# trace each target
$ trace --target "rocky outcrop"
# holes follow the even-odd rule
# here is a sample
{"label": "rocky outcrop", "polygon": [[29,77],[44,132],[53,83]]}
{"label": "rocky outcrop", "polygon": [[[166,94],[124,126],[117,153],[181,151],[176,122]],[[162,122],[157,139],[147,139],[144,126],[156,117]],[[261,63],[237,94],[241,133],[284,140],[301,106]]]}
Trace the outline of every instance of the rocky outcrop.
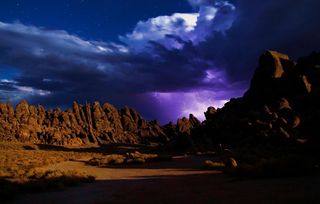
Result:
{"label": "rocky outcrop", "polygon": [[174,149],[179,150],[185,149],[191,147],[193,147],[195,143],[199,143],[202,137],[201,129],[202,125],[200,121],[192,114],[191,115],[190,113],[189,118],[184,117],[178,119],[176,124],[175,124],[171,122],[162,127],[162,128],[164,132],[169,138]]}
{"label": "rocky outcrop", "polygon": [[320,53],[314,53],[307,57],[299,59],[298,62],[291,61],[287,55],[272,51],[266,51],[260,58],[258,66],[252,79],[250,87],[243,97],[236,99],[231,99],[223,108],[216,110],[210,106],[205,113],[206,119],[203,123],[202,128],[204,133],[216,144],[231,144],[235,145],[244,144],[262,144],[280,142],[304,143],[312,140],[314,144],[318,144],[320,130],[316,121],[320,121],[320,110],[319,106],[320,102]]}
{"label": "rocky outcrop", "polygon": [[76,145],[118,143],[147,144],[152,142],[163,143],[169,140],[157,121],[146,122],[135,110],[127,107],[119,111],[110,104],[106,103],[101,106],[99,102],[94,102],[92,105],[88,103],[83,106],[74,101],[73,108],[63,111],[59,108],[54,110],[46,110],[41,106],[35,106],[29,105],[27,101],[21,101],[14,109],[9,101],[6,105],[3,101],[0,105],[0,140],[17,140],[23,142],[41,143],[59,145]]}
{"label": "rocky outcrop", "polygon": [[320,119],[320,53],[313,53],[309,56],[299,59],[298,62],[291,61],[287,55],[278,52],[267,50],[260,58],[258,66],[252,78],[250,87],[243,97],[235,99],[231,99],[222,109],[216,109],[210,106],[205,113],[206,120],[201,123],[196,120],[191,115],[189,119],[183,118],[178,120],[176,125],[170,123],[164,127],[166,134],[174,134],[176,143],[194,147],[198,145],[211,144],[215,145],[224,144],[235,146],[251,145],[255,146],[271,144],[296,144],[305,143],[318,144],[320,149],[320,129],[318,123]]}
{"label": "rocky outcrop", "polygon": [[163,127],[164,131],[169,136],[174,137],[180,135],[185,135],[189,136],[192,135],[192,131],[193,131],[201,126],[201,122],[192,114],[191,115],[190,113],[189,118],[184,117],[177,120],[177,124],[176,125],[171,122]]}
{"label": "rocky outcrop", "polygon": [[300,100],[308,94],[312,92],[312,85],[309,81],[312,77],[303,71],[304,69],[299,68],[303,65],[290,61],[288,56],[274,51],[268,51],[260,57],[259,64],[252,79],[250,87],[244,97],[245,100],[249,100],[249,103],[253,101],[255,102],[256,108],[267,103],[271,103],[276,100],[282,97],[294,100]]}

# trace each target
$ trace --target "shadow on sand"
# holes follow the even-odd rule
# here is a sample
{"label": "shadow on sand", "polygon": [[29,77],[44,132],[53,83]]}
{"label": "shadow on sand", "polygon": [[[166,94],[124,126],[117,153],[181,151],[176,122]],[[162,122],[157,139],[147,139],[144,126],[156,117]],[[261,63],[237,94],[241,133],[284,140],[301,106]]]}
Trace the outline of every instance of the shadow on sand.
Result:
{"label": "shadow on sand", "polygon": [[[97,146],[91,147],[68,147],[53,145],[41,144],[37,144],[37,149],[41,150],[52,151],[76,152],[100,153],[111,154],[119,154],[129,152],[133,152],[138,151],[147,153],[150,152],[154,152],[158,151],[158,148],[154,146],[143,145],[135,144],[123,144],[117,143],[115,144],[105,144]],[[35,150],[35,148],[31,146],[25,144],[24,149],[27,150]]]}
{"label": "shadow on sand", "polygon": [[53,192],[23,196],[14,201],[13,203],[57,203],[61,204],[66,203],[148,203],[156,204],[165,203],[182,203],[186,204],[190,203],[237,203],[241,204],[262,203],[260,204],[269,203],[294,203],[319,203],[320,199],[319,191],[320,177],[308,177],[260,180],[235,180],[225,175],[217,174],[192,174],[194,175],[166,176],[159,175],[139,177],[133,179],[109,180],[103,180],[58,192]]}

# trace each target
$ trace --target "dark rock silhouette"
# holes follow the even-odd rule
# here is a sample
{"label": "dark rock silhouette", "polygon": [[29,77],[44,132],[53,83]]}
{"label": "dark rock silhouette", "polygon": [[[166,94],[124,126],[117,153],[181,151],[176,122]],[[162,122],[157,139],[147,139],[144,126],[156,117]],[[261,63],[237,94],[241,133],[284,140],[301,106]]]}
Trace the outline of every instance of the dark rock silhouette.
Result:
{"label": "dark rock silhouette", "polygon": [[184,117],[177,120],[177,124],[173,124],[172,122],[162,127],[163,130],[170,140],[171,148],[178,150],[185,150],[185,149],[194,147],[195,144],[202,144],[207,143],[202,141],[204,135],[202,131],[202,124],[193,114],[189,114],[189,118]]}
{"label": "dark rock silhouette", "polygon": [[208,107],[207,111],[204,113],[206,120],[201,123],[194,119],[194,117],[178,119],[177,125],[171,124],[164,126],[165,132],[169,135],[175,135],[175,137],[170,137],[175,142],[177,147],[191,147],[196,148],[210,145],[217,146],[217,145],[239,147],[247,146],[262,147],[270,146],[274,147],[278,144],[282,147],[307,143],[316,148],[320,145],[319,140],[320,129],[317,122],[320,121],[320,109],[318,104],[320,104],[320,53],[313,53],[309,56],[299,59],[298,62],[291,61],[287,55],[273,51],[267,50],[260,58],[258,66],[253,76],[250,87],[243,97],[230,100],[223,108],[219,109],[212,107]]}
{"label": "dark rock silhouette", "polygon": [[260,57],[259,64],[258,68],[256,70],[251,82],[250,88],[245,95],[243,99],[254,101],[257,107],[267,103],[273,102],[274,100],[278,100],[283,97],[290,100],[294,100],[304,98],[307,94],[312,92],[312,84],[308,81],[312,78],[304,73],[303,69],[308,69],[308,65],[298,64],[292,61],[290,61],[288,56],[277,52],[272,51],[268,51]]}
{"label": "dark rock silhouette", "polygon": [[216,110],[210,106],[205,113],[206,118],[201,127],[206,135],[216,144],[228,144],[233,145],[250,144],[287,143],[307,143],[318,144],[320,130],[317,124],[320,119],[320,110],[319,106],[320,98],[320,53],[313,53],[309,56],[299,59],[297,63],[290,60],[288,56],[274,51],[266,51],[260,58],[258,66],[253,76],[249,90],[240,98],[230,100],[223,108]]}

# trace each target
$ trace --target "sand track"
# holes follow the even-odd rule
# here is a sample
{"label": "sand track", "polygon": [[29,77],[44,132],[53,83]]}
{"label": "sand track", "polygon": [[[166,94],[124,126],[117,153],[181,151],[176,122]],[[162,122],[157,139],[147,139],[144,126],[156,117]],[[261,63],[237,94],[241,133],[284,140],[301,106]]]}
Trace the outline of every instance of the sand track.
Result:
{"label": "sand track", "polygon": [[202,157],[175,157],[174,161],[153,163],[142,165],[134,165],[110,168],[101,168],[88,166],[82,161],[69,161],[45,167],[49,169],[54,169],[71,170],[80,169],[96,176],[97,180],[95,183],[82,185],[77,187],[67,189],[63,191],[26,195],[18,198],[12,203],[56,203],[61,204],[65,203],[69,204],[78,203],[153,203],[151,204],[163,203],[251,203],[319,203],[320,199],[320,177],[306,177],[274,179],[246,180],[235,179],[227,176],[217,171],[202,170],[203,161],[208,158]]}

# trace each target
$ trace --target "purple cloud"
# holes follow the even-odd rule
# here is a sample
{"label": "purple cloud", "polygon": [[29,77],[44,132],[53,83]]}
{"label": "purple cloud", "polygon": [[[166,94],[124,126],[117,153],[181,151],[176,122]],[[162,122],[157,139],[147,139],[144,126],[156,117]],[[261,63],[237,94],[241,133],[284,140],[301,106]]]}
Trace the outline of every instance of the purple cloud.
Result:
{"label": "purple cloud", "polygon": [[240,96],[247,87],[259,55],[266,49],[276,49],[294,56],[306,54],[312,50],[320,48],[320,37],[314,33],[320,33],[318,24],[313,21],[319,18],[319,2],[311,0],[305,2],[273,1],[254,3],[248,0],[239,1],[232,4],[226,1],[190,1],[194,8],[192,13],[175,13],[171,15],[152,18],[138,23],[132,32],[121,37],[122,43],[90,41],[64,31],[52,30],[20,23],[8,23],[0,22],[0,99],[17,101],[23,98],[52,107],[60,106],[68,108],[74,99],[82,103],[97,100],[110,102],[119,107],[126,105],[134,107],[149,119],[158,118],[163,123],[181,116],[187,116],[190,111],[201,118],[207,106],[220,106],[231,97]]}
{"label": "purple cloud", "polygon": [[221,92],[205,90],[191,90],[187,92],[156,92],[148,93],[141,96],[146,100],[153,101],[152,108],[161,112],[158,115],[160,121],[171,121],[176,122],[177,118],[188,117],[191,112],[194,115],[200,120],[205,120],[204,113],[209,106],[213,106],[217,108],[220,108],[232,97],[240,96],[239,92],[235,93],[237,91],[231,90],[225,90]]}

